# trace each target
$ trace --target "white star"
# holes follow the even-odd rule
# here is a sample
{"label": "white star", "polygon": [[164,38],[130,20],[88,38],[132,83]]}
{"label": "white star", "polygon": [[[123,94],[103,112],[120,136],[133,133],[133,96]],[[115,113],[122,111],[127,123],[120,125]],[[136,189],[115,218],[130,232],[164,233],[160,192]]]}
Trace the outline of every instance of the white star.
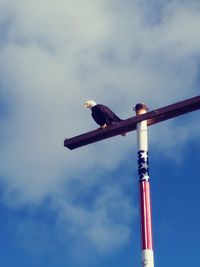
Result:
{"label": "white star", "polygon": [[144,158],[145,160],[145,162],[148,157],[147,151],[143,151],[145,152],[140,152],[141,154],[141,158]]}
{"label": "white star", "polygon": [[147,170],[149,167],[147,163],[145,162],[146,163],[142,163],[141,169],[144,168]]}
{"label": "white star", "polygon": [[151,178],[147,175],[143,176],[140,180],[141,181],[147,181]]}

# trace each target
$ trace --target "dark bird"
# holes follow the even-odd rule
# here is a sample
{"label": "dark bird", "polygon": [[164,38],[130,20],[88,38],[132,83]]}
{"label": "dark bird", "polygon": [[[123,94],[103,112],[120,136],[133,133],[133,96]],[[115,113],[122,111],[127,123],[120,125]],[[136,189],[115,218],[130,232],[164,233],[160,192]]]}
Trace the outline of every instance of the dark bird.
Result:
{"label": "dark bird", "polygon": [[[97,104],[96,102],[92,100],[89,100],[85,102],[85,108],[87,108],[91,109],[91,114],[96,123],[99,124],[102,129],[104,129],[111,125],[116,125],[120,123],[118,122],[124,121],[118,117],[110,108],[106,106],[101,104]],[[124,133],[121,135],[125,136],[126,134]]]}

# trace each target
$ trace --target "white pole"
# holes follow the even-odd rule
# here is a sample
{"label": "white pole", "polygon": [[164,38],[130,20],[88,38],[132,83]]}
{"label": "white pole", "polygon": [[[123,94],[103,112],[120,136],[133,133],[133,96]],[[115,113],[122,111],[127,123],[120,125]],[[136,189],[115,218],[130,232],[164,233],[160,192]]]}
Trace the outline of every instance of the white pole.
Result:
{"label": "white pole", "polygon": [[[137,124],[137,135],[138,157],[138,165],[139,183],[140,205],[140,212],[141,232],[141,236],[142,258],[142,267],[154,267],[153,243],[152,232],[151,206],[150,187],[149,178],[149,173],[148,150],[148,142],[147,125],[147,121],[142,121]],[[136,115],[141,115],[147,112],[148,109],[146,105],[142,104],[137,104],[135,108]]]}

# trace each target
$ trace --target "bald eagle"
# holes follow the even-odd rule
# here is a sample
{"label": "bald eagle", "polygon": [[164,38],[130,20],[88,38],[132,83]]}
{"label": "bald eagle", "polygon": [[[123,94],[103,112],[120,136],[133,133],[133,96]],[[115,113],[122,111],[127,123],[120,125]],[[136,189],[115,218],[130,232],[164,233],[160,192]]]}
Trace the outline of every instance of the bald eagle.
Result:
{"label": "bald eagle", "polygon": [[[110,108],[106,106],[101,104],[97,104],[96,102],[92,100],[89,100],[85,102],[85,108],[87,108],[91,109],[91,114],[96,123],[99,124],[102,129],[104,129],[111,125],[115,125],[119,124],[120,121],[124,121],[118,117]],[[123,133],[122,136],[124,136],[127,134]]]}

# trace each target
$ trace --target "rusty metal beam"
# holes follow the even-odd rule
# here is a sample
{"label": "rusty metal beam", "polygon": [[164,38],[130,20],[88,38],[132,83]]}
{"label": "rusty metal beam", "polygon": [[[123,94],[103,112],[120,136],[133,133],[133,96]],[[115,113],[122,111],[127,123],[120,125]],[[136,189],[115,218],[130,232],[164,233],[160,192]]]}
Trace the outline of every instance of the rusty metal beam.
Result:
{"label": "rusty metal beam", "polygon": [[128,119],[124,120],[115,126],[111,126],[103,130],[99,129],[92,131],[64,140],[64,146],[72,150],[89,144],[109,138],[126,132],[126,133],[131,131],[136,130],[137,123],[144,120],[148,120],[147,121],[148,126],[182,115],[196,110],[200,109],[200,96],[198,96],[173,104],[151,111],[139,116],[132,117]]}

